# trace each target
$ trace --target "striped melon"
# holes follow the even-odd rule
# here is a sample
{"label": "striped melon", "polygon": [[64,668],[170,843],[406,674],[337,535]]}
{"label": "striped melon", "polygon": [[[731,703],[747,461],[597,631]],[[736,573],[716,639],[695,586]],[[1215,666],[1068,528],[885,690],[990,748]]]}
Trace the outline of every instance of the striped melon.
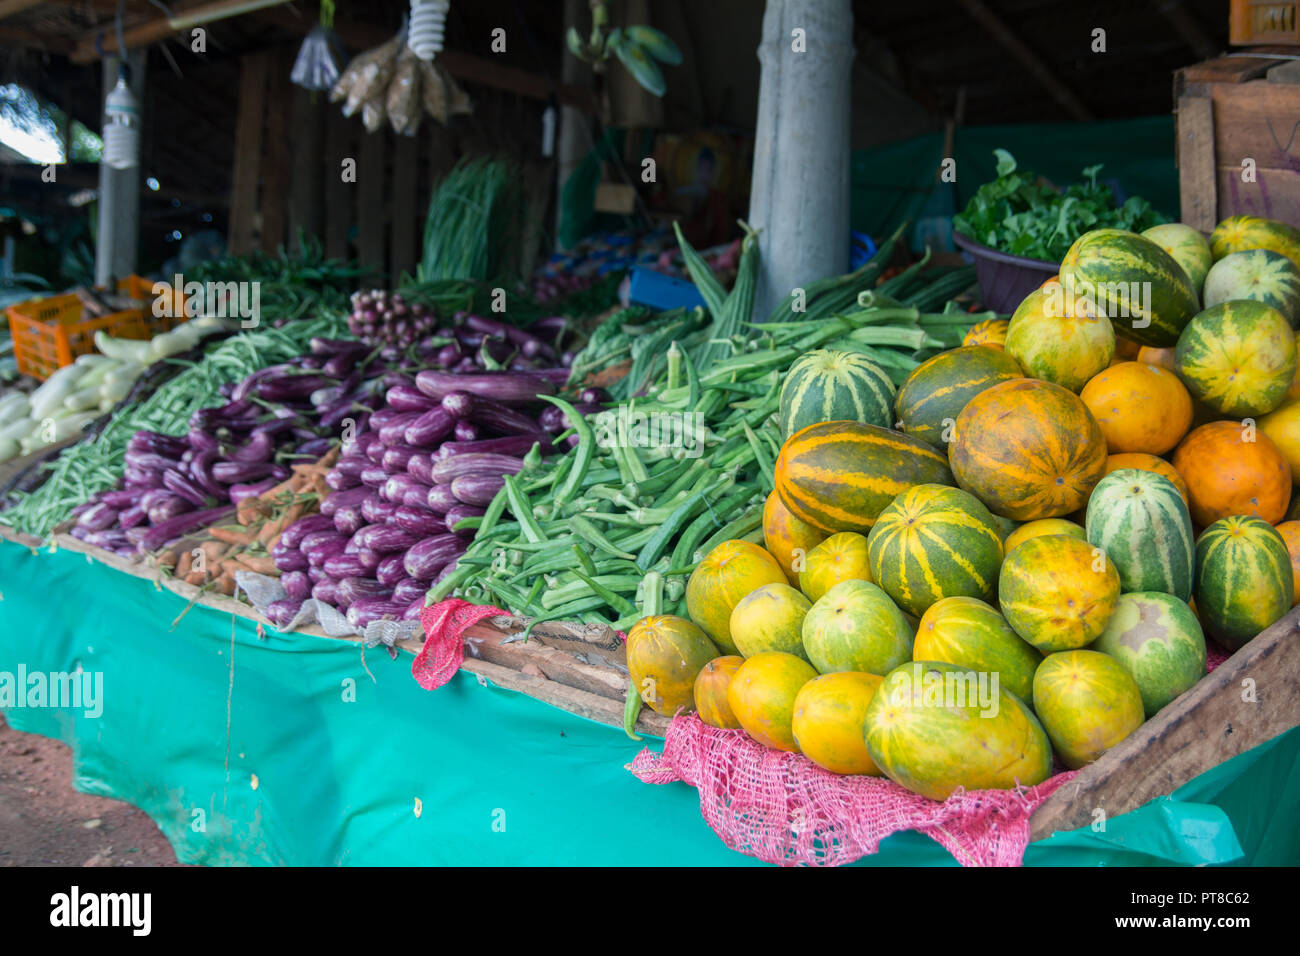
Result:
{"label": "striped melon", "polygon": [[1108,455],[1105,474],[1126,468],[1132,468],[1152,472],[1163,476],[1172,482],[1178,490],[1185,503],[1189,503],[1188,489],[1186,482],[1170,462],[1153,454],[1132,452]]}
{"label": "striped melon", "polygon": [[962,346],[980,346],[1000,350],[1004,349],[1009,320],[1005,319],[991,319],[976,323],[967,332],[963,339]]}
{"label": "striped melon", "polygon": [[1068,535],[1086,541],[1086,532],[1084,527],[1072,521],[1059,518],[1033,520],[1020,526],[1004,539],[1004,551],[1008,553],[1023,542],[1035,537],[1058,534]]}
{"label": "striped melon", "polygon": [[1078,769],[1095,760],[1138,728],[1144,722],[1144,709],[1140,689],[1131,675],[1113,658],[1101,652],[1089,650],[1075,650],[1047,656],[1035,675],[1033,690],[1033,706],[1062,762],[1070,769]]}
{"label": "striped melon", "polygon": [[1090,648],[1115,658],[1134,679],[1141,694],[1145,715],[1149,718],[1196,683],[1206,673],[1207,649],[1201,626],[1186,603],[1166,593],[1154,592],[1137,592],[1122,595],[1105,630]]}
{"label": "striped melon", "polygon": [[1175,351],[1176,372],[1192,396],[1220,414],[1240,418],[1268,413],[1281,404],[1296,373],[1297,353],[1294,334],[1285,317],[1275,309],[1260,302],[1241,300],[1221,303],[1198,314],[1183,331]]}
{"label": "striped melon", "polygon": [[958,485],[976,495],[994,513],[1021,521],[1067,515],[1079,509],[1105,470],[1106,444],[1101,428],[1078,396],[1058,385],[1031,379],[1015,379],[989,388],[972,399],[958,417],[953,443],[949,447],[949,460]]}
{"label": "striped melon", "polygon": [[1242,646],[1286,613],[1293,605],[1294,583],[1288,549],[1282,536],[1272,525],[1256,517],[1236,515],[1216,521],[1205,529],[1197,543],[1196,554],[1197,563],[1196,606],[1206,633],[1233,651]]}
{"label": "striped melon", "polygon": [[905,611],[919,617],[939,599],[955,595],[991,599],[994,594],[998,570],[1003,558],[1002,537],[986,507],[968,492],[947,486],[928,484],[907,489],[882,511],[868,537],[868,549],[872,578]]}
{"label": "striped melon", "polygon": [[1051,281],[1027,295],[1017,308],[1010,321],[1005,346],[1006,353],[1014,358],[1029,376],[1058,384],[1077,393],[1091,378],[1109,365],[1116,349],[1115,332],[1109,319],[1081,300],[1068,302],[1059,281]]}
{"label": "striped melon", "polygon": [[931,606],[921,618],[913,647],[914,660],[945,662],[979,672],[998,673],[1000,685],[1026,702],[1031,698],[1034,673],[1044,656],[1019,636],[998,611],[978,598],[956,596],[942,599]]}
{"label": "striped melon", "polygon": [[1166,223],[1142,231],[1141,235],[1153,241],[1168,253],[1183,269],[1190,279],[1195,290],[1200,291],[1213,262],[1213,258],[1208,241],[1197,229],[1181,223]]}
{"label": "striped melon", "polygon": [[1216,261],[1236,252],[1258,249],[1266,249],[1287,256],[1300,270],[1300,230],[1281,222],[1249,215],[1236,215],[1228,218],[1219,223],[1211,234],[1209,241],[1212,253]]}
{"label": "striped melon", "polygon": [[884,427],[892,426],[892,408],[895,392],[893,382],[883,370],[862,353],[822,349],[800,356],[790,367],[782,385],[778,418],[784,436],[788,437],[810,425],[830,421],[852,421]]}
{"label": "striped melon", "polygon": [[927,360],[910,373],[899,390],[895,403],[895,413],[903,431],[942,449],[950,440],[956,417],[971,399],[985,389],[1001,382],[1024,376],[1016,360],[1002,351],[978,346],[966,346],[943,352]]}
{"label": "striped melon", "polygon": [[943,455],[923,441],[876,426],[848,421],[814,424],[787,438],[775,465],[775,487],[787,509],[799,520],[828,532],[869,530],[882,510],[901,492],[919,483],[952,484],[952,474]]}
{"label": "striped melon", "polygon": [[897,784],[932,800],[946,800],[955,790],[1008,789],[1040,783],[1051,775],[1052,752],[1045,730],[1026,704],[1004,687],[992,688],[990,679],[965,668],[944,662],[906,662],[886,675],[867,708],[864,730],[868,751],[875,765]]}
{"label": "striped melon", "polygon": [[1018,634],[1037,649],[1045,653],[1084,647],[1102,632],[1120,594],[1120,580],[1115,567],[1102,550],[1071,536],[1052,535],[1033,538],[1022,543],[1007,555],[1001,570],[998,587],[1000,610]]}
{"label": "striped melon", "polygon": [[1074,242],[1061,263],[1060,280],[1067,294],[1092,301],[1098,312],[1111,320],[1116,333],[1145,345],[1171,346],[1198,308],[1198,297],[1191,280],[1174,259],[1153,241],[1135,233],[1107,229],[1087,232]]}
{"label": "striped melon", "polygon": [[1135,469],[1122,469],[1105,476],[1094,490],[1088,505],[1086,521],[1087,541],[1104,550],[1117,569],[1123,592],[1156,591],[1171,594],[1185,601],[1191,598],[1195,565],[1195,540],[1188,508],[1176,486],[1166,478],[1152,472]]}
{"label": "striped melon", "polygon": [[1289,258],[1271,250],[1259,249],[1229,254],[1215,263],[1206,279],[1203,295],[1203,306],[1207,308],[1232,300],[1241,299],[1261,302],[1278,310],[1288,321],[1293,329],[1300,325],[1300,270]]}

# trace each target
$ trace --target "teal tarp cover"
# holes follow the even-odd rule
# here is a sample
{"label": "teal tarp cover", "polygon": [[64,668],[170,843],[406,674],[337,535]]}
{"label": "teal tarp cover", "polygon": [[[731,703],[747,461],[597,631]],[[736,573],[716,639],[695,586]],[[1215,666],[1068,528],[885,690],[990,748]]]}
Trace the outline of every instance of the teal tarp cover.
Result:
{"label": "teal tarp cover", "polygon": [[994,149],[1005,148],[1016,158],[1019,169],[1034,171],[1062,188],[1080,180],[1083,168],[1103,163],[1098,179],[1118,188],[1120,202],[1133,195],[1142,196],[1167,217],[1177,219],[1180,207],[1178,173],[1175,161],[1175,129],[1172,115],[1102,122],[963,127],[954,130],[952,157],[955,161],[955,180],[950,186],[936,182],[944,152],[944,134],[940,132],[854,152],[851,162],[851,228],[878,237],[888,236],[905,220],[916,222],[928,214],[952,214],[961,210],[980,186],[996,177]]}
{"label": "teal tarp cover", "polygon": [[[83,709],[6,706],[6,718],[16,729],[62,739],[73,747],[77,789],[132,802],[155,819],[183,861],[210,864],[386,865],[750,865],[758,862],[726,848],[702,821],[696,792],[685,784],[643,785],[623,767],[641,747],[613,729],[480,681],[467,671],[431,694],[413,682],[407,653],[392,661],[381,648],[362,653],[356,644],[258,629],[253,622],[201,606],[192,606],[150,581],[128,576],[65,550],[49,554],[0,541],[0,675],[77,671],[102,674],[101,715],[87,717]],[[1165,799],[1107,822],[1104,832],[1061,833],[1029,847],[1024,862],[1035,865],[1274,864],[1299,863],[1300,727],[1203,775]],[[908,832],[888,838],[863,865],[956,865],[947,852],[925,836]]]}

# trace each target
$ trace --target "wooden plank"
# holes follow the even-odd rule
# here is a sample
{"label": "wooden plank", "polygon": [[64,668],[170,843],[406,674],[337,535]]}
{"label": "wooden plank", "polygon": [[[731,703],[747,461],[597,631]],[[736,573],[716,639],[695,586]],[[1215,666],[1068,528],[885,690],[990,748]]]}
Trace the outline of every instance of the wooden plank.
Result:
{"label": "wooden plank", "polygon": [[1213,107],[1210,99],[1195,97],[1183,97],[1178,101],[1177,118],[1177,161],[1180,179],[1181,221],[1205,233],[1211,232],[1219,220],[1217,214],[1214,144],[1214,124]]}
{"label": "wooden plank", "polygon": [[320,238],[324,233],[325,209],[322,154],[325,140],[327,97],[321,93],[314,93],[294,85],[292,173],[289,190],[288,217],[289,243],[295,246],[299,234]]}
{"label": "wooden plank", "polygon": [[361,264],[382,273],[385,265],[384,234],[385,214],[384,199],[386,172],[385,166],[386,144],[390,134],[386,126],[373,133],[362,131],[357,173],[358,204],[357,213],[358,235],[358,258]]}
{"label": "wooden plank", "polygon": [[1225,83],[1232,84],[1243,83],[1262,76],[1271,68],[1284,60],[1255,57],[1231,56],[1225,55],[1183,68],[1180,73],[1186,83]]}
{"label": "wooden plank", "polygon": [[[418,141],[412,136],[398,135],[395,141],[391,197],[390,270],[391,284],[396,288],[403,272],[414,273],[417,260],[416,225],[421,213],[417,199]],[[426,116],[426,122],[432,121]]]}
{"label": "wooden plank", "polygon": [[1216,216],[1219,221],[1232,215],[1247,214],[1274,219],[1291,224],[1300,223],[1300,170],[1259,168],[1255,172],[1255,183],[1242,182],[1242,168],[1238,166],[1220,166],[1217,171],[1217,193]]}
{"label": "wooden plank", "polygon": [[1140,807],[1156,797],[1166,795],[1207,770],[1300,725],[1300,700],[1295,691],[1300,681],[1300,611],[1296,609],[1264,631],[1206,677],[1054,793],[1031,817],[1032,841],[1090,824],[1099,808],[1110,818]]}
{"label": "wooden plank", "polygon": [[353,142],[353,134],[361,128],[359,121],[343,117],[339,105],[329,104],[326,108],[326,141],[322,173],[325,208],[325,254],[332,258],[349,258],[349,232],[354,220],[358,190],[356,182],[343,182],[343,164],[346,159],[357,160]]}
{"label": "wooden plank", "polygon": [[272,52],[271,69],[266,100],[265,154],[266,160],[263,172],[263,188],[260,205],[262,224],[260,240],[262,251],[273,255],[285,241],[289,193],[291,156],[289,147],[291,94],[289,76],[293,64],[281,49]]}
{"label": "wooden plank", "polygon": [[1220,84],[1211,87],[1214,112],[1214,145],[1218,166],[1240,165],[1243,159],[1252,158],[1258,167],[1300,169],[1300,87],[1260,80],[1240,85]]}
{"label": "wooden plank", "polygon": [[236,126],[234,166],[231,192],[228,241],[230,254],[241,255],[251,252],[254,247],[258,190],[261,167],[263,113],[270,59],[269,52],[259,52],[244,56],[241,61],[238,115]]}

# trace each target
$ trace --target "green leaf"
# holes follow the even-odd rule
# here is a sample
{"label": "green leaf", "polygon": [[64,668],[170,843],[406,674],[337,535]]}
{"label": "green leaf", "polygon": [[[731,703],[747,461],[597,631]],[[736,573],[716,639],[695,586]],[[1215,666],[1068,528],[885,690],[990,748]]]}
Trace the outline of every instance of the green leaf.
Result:
{"label": "green leaf", "polygon": [[670,65],[680,65],[683,59],[681,51],[670,37],[655,28],[642,25],[634,25],[624,29],[625,36],[632,42],[643,47],[652,57]]}
{"label": "green leaf", "polygon": [[643,47],[624,38],[613,50],[628,71],[641,86],[654,95],[661,96],[666,92],[666,82],[660,69]]}
{"label": "green leaf", "polygon": [[1000,148],[994,149],[994,154],[997,160],[996,170],[999,177],[1006,176],[1014,172],[1017,167],[1014,157],[1007,151]]}
{"label": "green leaf", "polygon": [[566,35],[566,41],[570,52],[576,57],[585,62],[589,62],[587,50],[581,36],[574,27],[570,27]]}

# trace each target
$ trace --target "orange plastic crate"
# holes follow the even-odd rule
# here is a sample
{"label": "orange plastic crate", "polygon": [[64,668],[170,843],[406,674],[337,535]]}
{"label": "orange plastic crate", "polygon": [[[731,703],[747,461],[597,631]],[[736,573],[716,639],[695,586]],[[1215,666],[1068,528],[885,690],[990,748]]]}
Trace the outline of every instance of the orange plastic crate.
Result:
{"label": "orange plastic crate", "polygon": [[1281,44],[1288,45],[1300,44],[1300,3],[1275,0],[1231,0],[1229,42],[1233,45]]}
{"label": "orange plastic crate", "polygon": [[94,334],[101,330],[114,337],[133,339],[146,339],[172,328],[186,320],[182,308],[173,308],[170,316],[155,317],[153,310],[153,281],[132,274],[117,283],[118,293],[146,301],[147,307],[120,311],[97,318],[82,319],[83,304],[75,294],[58,295],[10,306],[7,311],[18,372],[43,380],[59,368],[71,364],[78,356],[95,351]]}

